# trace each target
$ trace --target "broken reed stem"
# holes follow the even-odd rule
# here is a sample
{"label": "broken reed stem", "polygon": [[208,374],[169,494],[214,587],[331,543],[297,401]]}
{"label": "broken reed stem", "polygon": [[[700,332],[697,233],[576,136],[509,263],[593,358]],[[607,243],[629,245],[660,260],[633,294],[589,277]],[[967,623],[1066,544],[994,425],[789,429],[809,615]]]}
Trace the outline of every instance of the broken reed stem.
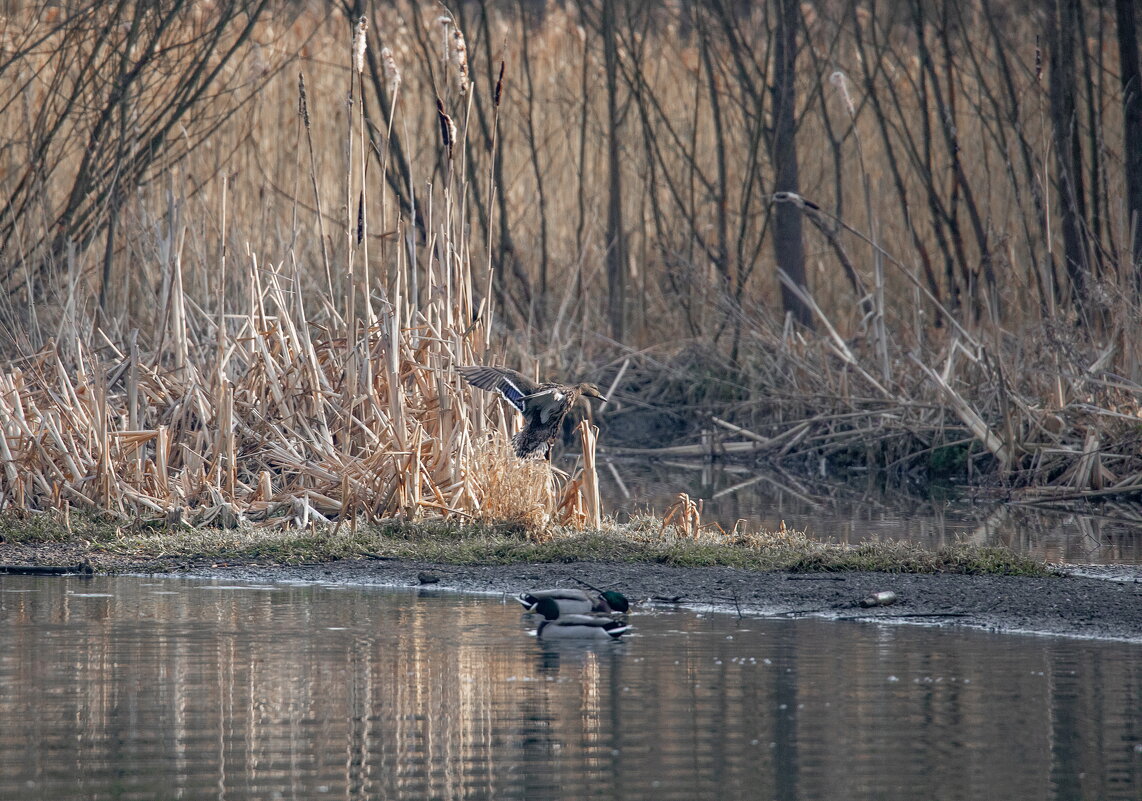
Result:
{"label": "broken reed stem", "polygon": [[932,381],[964,424],[972,433],[996,458],[1002,470],[1005,474],[1011,467],[1012,463],[1011,449],[988,427],[986,423],[964,398],[960,395],[938,374],[910,353],[911,359],[928,379]]}
{"label": "broken reed stem", "polygon": [[[392,134],[397,98],[402,79],[401,74],[390,49],[386,46],[381,49],[382,70],[386,89],[389,96],[389,104],[382,162],[381,179],[381,227],[382,235],[386,237],[389,233],[387,213],[388,181],[388,170],[392,147]],[[385,239],[382,239],[382,254],[385,250]]]}
{"label": "broken reed stem", "polygon": [[223,173],[221,187],[221,230],[219,260],[219,274],[216,285],[217,323],[215,383],[220,389],[225,379],[225,357],[226,319],[225,315],[227,251],[226,242],[227,229],[226,222],[228,176]]}
{"label": "broken reed stem", "polygon": [[583,460],[582,481],[582,491],[587,515],[586,524],[588,528],[598,530],[602,525],[601,502],[596,464],[596,446],[599,428],[591,425],[587,420],[582,420],[578,427],[582,449]]}
{"label": "broken reed stem", "polygon": [[[346,385],[350,399],[344,410],[346,417],[345,425],[350,428],[355,420],[359,383],[359,365],[357,346],[358,338],[355,264],[360,250],[354,223],[354,209],[359,207],[354,198],[354,105],[363,102],[363,98],[357,98],[356,91],[361,85],[359,72],[351,68],[349,72],[349,84],[346,96],[346,118],[344,152],[344,206],[343,231],[345,242],[344,318],[346,322],[345,335],[348,347],[345,356]],[[364,45],[364,18],[362,17],[355,28],[351,54],[356,60],[357,42],[361,41],[362,54]],[[348,456],[349,440],[345,444]]]}
{"label": "broken reed stem", "polygon": [[[361,16],[358,28],[358,40],[355,44],[355,69],[359,93],[359,102],[360,186],[357,219],[356,242],[361,251],[361,284],[365,315],[365,326],[371,329],[375,322],[371,299],[371,289],[368,235],[368,201],[367,178],[370,148],[370,142],[367,131],[364,72],[366,45],[366,18]],[[368,373],[365,378],[367,385],[370,380]]]}
{"label": "broken reed stem", "polygon": [[[495,177],[499,146],[499,130],[498,125],[504,85],[505,62],[501,60],[498,80],[495,86],[488,172],[487,179],[488,191],[486,205],[486,213],[490,229],[494,226],[495,214],[495,196],[496,188]],[[487,243],[487,256],[483,300],[483,311],[487,318],[485,325],[485,337],[489,337],[492,329],[492,312],[493,308],[492,291],[494,276],[493,247],[493,237],[489,236]],[[485,339],[485,348],[489,343]]]}
{"label": "broken reed stem", "polygon": [[871,184],[872,180],[865,162],[863,147],[856,115],[856,108],[849,89],[847,76],[839,70],[830,75],[830,80],[837,88],[847,111],[856,148],[866,209],[869,243],[872,249],[874,277],[874,293],[873,334],[880,371],[880,380],[886,386],[891,386],[892,382],[889,354],[889,345],[886,325],[885,290],[885,281],[883,257],[879,241],[879,232]]}
{"label": "broken reed stem", "polygon": [[334,296],[332,280],[332,270],[324,222],[325,216],[321,200],[321,194],[317,177],[316,159],[312,136],[311,125],[304,79],[304,75],[298,72],[299,110],[306,134],[307,148],[309,155],[310,177],[313,189],[322,260],[327,282],[327,298],[331,301]]}

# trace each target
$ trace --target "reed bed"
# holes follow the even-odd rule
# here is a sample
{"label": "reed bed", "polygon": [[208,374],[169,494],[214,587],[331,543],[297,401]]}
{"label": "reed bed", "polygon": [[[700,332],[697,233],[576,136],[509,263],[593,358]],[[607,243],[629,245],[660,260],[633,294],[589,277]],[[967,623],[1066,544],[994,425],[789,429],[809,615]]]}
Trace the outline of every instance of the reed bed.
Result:
{"label": "reed bed", "polygon": [[[308,232],[320,242],[318,264],[306,264],[296,249],[277,262],[231,244],[229,178],[224,175],[216,206],[207,211],[220,230],[218,247],[199,251],[193,279],[187,275],[198,227],[185,219],[192,201],[168,184],[165,209],[155,215],[151,273],[159,290],[150,331],[126,331],[82,302],[56,321],[56,337],[10,361],[0,375],[0,510],[53,512],[68,520],[72,510],[96,511],[124,521],[219,527],[305,528],[395,517],[509,521],[536,533],[550,524],[586,522],[581,510],[598,499],[578,495],[593,482],[553,471],[547,462],[523,462],[510,455],[506,439],[514,422],[491,396],[474,398],[453,367],[486,361],[496,312],[489,298],[478,304],[475,274],[492,281],[473,254],[462,217],[466,204],[483,201],[468,192],[463,134],[451,118],[465,119],[468,87],[463,37],[453,25],[445,70],[452,69],[454,87],[436,98],[444,136],[424,143],[423,163],[404,167],[436,176],[407,217],[384,183],[368,173],[374,148],[365,111],[368,23],[362,17],[344,48],[350,114],[328,113],[341,96],[309,92],[299,76],[295,136],[307,174],[293,185],[313,188],[311,225],[296,224],[293,240]],[[319,169],[314,140],[331,141],[339,128],[344,169],[332,173]],[[328,215],[323,204],[332,191],[344,197],[340,214]],[[400,74],[389,77],[390,109],[395,107]],[[300,188],[291,201],[295,216],[306,201]]]}
{"label": "reed bed", "polygon": [[556,479],[546,462],[515,460],[506,444],[506,420],[491,404],[477,403],[450,368],[478,359],[470,337],[449,321],[457,301],[444,284],[429,284],[435,298],[406,324],[388,306],[353,339],[312,325],[297,280],[272,266],[251,264],[249,279],[256,287],[244,312],[228,311],[221,335],[187,302],[176,281],[164,317],[188,321],[160,352],[117,348],[112,342],[72,343],[75,352],[67,358],[59,347],[47,348],[0,375],[0,446],[3,465],[0,505],[7,509],[101,510],[125,517],[227,527],[246,519],[258,525],[303,527],[335,521],[432,515],[519,520],[537,529],[555,517]]}
{"label": "reed bed", "polygon": [[[604,452],[649,458],[722,458],[762,462],[795,475],[838,475],[853,470],[883,472],[886,480],[922,490],[932,479],[970,484],[1025,503],[1046,503],[1092,499],[1135,499],[1142,491],[1142,387],[1110,368],[1134,347],[1119,334],[1107,348],[1097,348],[1077,332],[1046,325],[1041,331],[998,337],[986,344],[968,337],[949,336],[942,358],[929,364],[890,341],[893,370],[888,380],[875,379],[876,352],[828,339],[809,339],[780,329],[759,335],[749,365],[730,365],[708,349],[693,346],[680,350],[646,350],[626,355],[625,387],[629,398],[657,398],[655,406],[620,401],[607,418],[611,435]],[[657,426],[670,431],[676,443],[665,447],[644,447],[639,433]]]}

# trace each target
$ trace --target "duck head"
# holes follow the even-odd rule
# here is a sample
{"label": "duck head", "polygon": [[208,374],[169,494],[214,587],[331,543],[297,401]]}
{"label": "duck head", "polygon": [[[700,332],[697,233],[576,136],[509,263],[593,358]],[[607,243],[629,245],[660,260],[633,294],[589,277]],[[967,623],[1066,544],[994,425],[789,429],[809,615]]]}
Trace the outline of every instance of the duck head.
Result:
{"label": "duck head", "polygon": [[606,601],[611,610],[620,613],[626,613],[629,609],[629,604],[628,600],[622,593],[612,590],[608,590],[601,593],[602,598]]}
{"label": "duck head", "polygon": [[607,398],[604,396],[596,385],[589,383],[582,383],[578,385],[578,390],[581,396],[586,397],[594,398],[607,403]]}
{"label": "duck head", "polygon": [[538,599],[532,611],[541,615],[548,621],[557,620],[560,614],[558,604],[555,599],[546,596]]}

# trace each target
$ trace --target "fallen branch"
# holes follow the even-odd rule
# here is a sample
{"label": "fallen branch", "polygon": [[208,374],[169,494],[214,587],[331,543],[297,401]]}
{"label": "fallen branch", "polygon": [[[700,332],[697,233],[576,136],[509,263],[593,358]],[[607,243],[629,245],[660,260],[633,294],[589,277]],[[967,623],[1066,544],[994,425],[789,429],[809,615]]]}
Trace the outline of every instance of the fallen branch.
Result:
{"label": "fallen branch", "polygon": [[989,428],[985,422],[957,392],[938,374],[922,362],[913,354],[909,354],[910,358],[929,379],[935,384],[957,415],[972,433],[995,457],[999,462],[1002,470],[1006,472],[1010,469],[1012,462],[1011,452],[1008,446]]}
{"label": "fallen branch", "polygon": [[39,576],[50,575],[54,576],[89,575],[94,572],[90,562],[85,561],[71,566],[18,565],[0,565],[0,574]]}

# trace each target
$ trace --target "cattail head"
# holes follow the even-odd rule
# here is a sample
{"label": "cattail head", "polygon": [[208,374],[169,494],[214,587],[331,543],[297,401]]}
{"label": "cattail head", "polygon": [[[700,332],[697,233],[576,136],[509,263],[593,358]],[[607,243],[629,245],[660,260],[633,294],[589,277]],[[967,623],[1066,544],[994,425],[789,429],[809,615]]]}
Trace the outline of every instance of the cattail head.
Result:
{"label": "cattail head", "polygon": [[445,111],[443,103],[438,96],[436,102],[440,126],[443,146],[447,149],[449,160],[453,155],[453,147],[456,140],[456,130],[455,125],[452,119]]}
{"label": "cattail head", "polygon": [[457,28],[453,28],[451,32],[449,55],[449,59],[453,67],[457,92],[462,95],[468,92],[470,85],[467,51],[463,33]]}
{"label": "cattail head", "polygon": [[364,66],[366,47],[366,33],[368,25],[366,16],[361,16],[358,21],[354,38],[354,66],[359,75],[364,71]]}
{"label": "cattail head", "polygon": [[832,73],[829,80],[838,90],[845,104],[850,117],[855,118],[855,106],[848,87],[847,77],[843,72],[838,70]]}
{"label": "cattail head", "polygon": [[443,15],[437,18],[437,22],[441,27],[443,39],[443,59],[452,74],[455,87],[459,94],[464,95],[469,91],[470,83],[467,50],[463,34],[456,25],[452,17],[447,15]]}
{"label": "cattail head", "polygon": [[401,83],[401,74],[393,56],[391,49],[387,47],[382,48],[380,55],[386,87],[390,97],[395,95]]}
{"label": "cattail head", "polygon": [[357,209],[357,218],[356,243],[359,247],[363,240],[365,235],[365,204],[363,190],[359,194]]}
{"label": "cattail head", "polygon": [[308,130],[310,127],[310,121],[308,113],[306,91],[303,74],[299,72],[298,80],[299,86],[299,102],[298,111],[303,120],[305,128]]}
{"label": "cattail head", "polygon": [[498,108],[500,105],[502,94],[505,67],[505,63],[502,59],[501,61],[498,80],[495,85],[493,97],[495,107]]}

